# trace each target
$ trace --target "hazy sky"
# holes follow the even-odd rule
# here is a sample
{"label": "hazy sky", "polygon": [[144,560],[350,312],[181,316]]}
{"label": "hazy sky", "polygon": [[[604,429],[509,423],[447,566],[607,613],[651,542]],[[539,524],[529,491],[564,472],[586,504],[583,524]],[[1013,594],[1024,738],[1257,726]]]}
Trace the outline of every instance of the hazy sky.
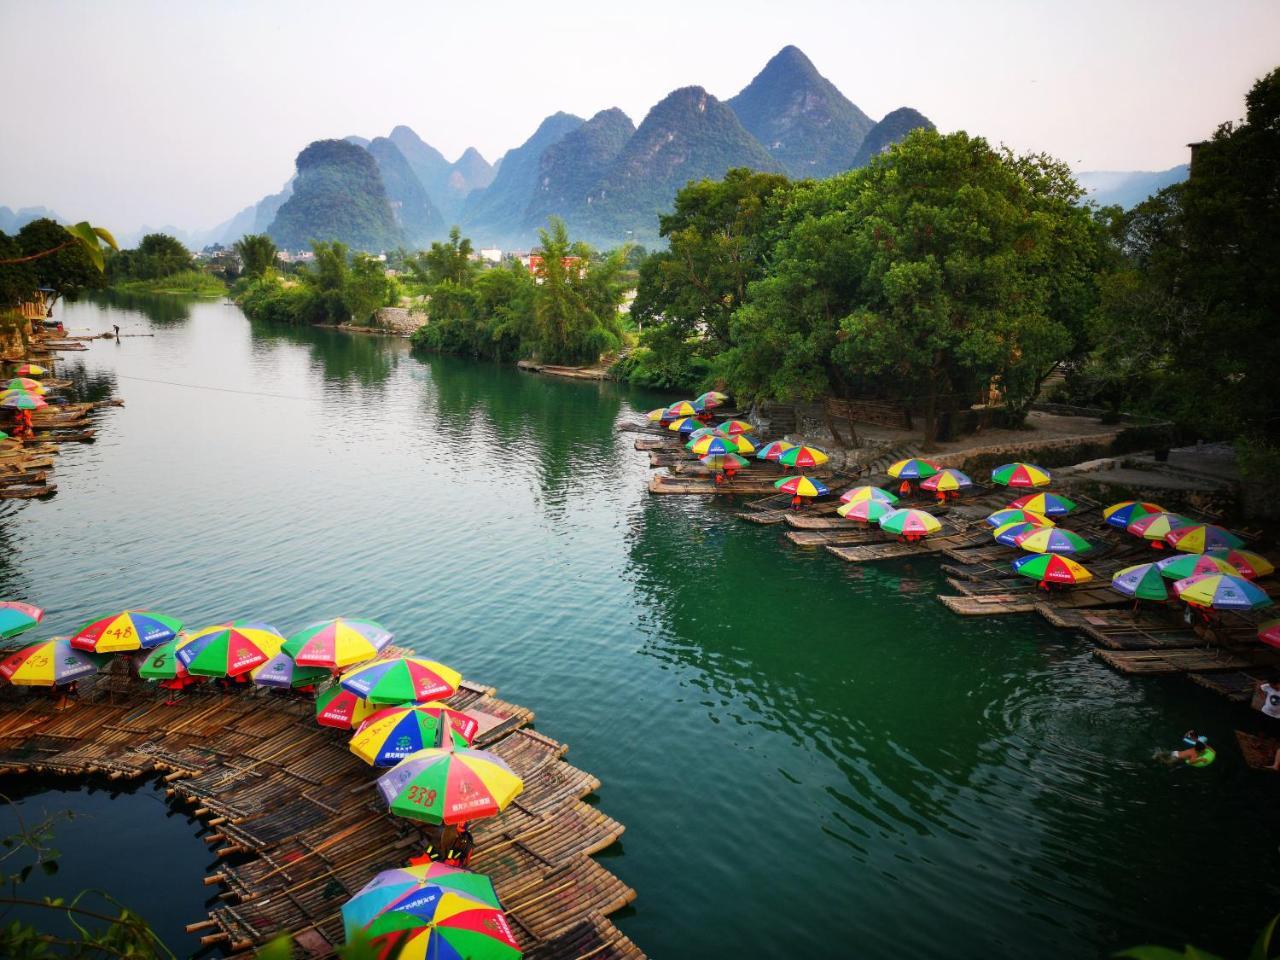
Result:
{"label": "hazy sky", "polygon": [[944,130],[964,129],[1021,150],[1047,150],[1079,169],[1162,169],[1186,161],[1186,144],[1243,112],[1243,95],[1256,77],[1280,64],[1280,3],[1275,0],[987,0],[870,0],[866,2],[646,0],[640,3],[374,2],[247,2],[0,0],[6,92],[0,99],[0,205],[48,205],[66,218],[91,220],[123,232],[142,224],[208,228],[277,188],[290,176],[296,153],[311,140],[354,133],[373,138],[404,122],[451,159],[472,144],[491,160],[526,139],[544,116],[561,109],[585,116],[616,104],[639,123],[650,106],[675,87],[699,83],[721,99],[734,95],[786,43],[796,44],[852,100],[875,119],[900,105],[914,105]]}

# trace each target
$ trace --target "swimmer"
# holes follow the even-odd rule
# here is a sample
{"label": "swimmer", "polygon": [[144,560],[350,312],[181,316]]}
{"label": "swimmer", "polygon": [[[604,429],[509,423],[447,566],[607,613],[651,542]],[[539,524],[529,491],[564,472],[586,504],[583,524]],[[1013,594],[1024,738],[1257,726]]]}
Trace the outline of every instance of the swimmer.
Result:
{"label": "swimmer", "polygon": [[1171,751],[1169,759],[1175,761],[1181,760],[1190,766],[1199,767],[1205,767],[1213,763],[1216,757],[1215,751],[1208,746],[1208,738],[1202,735],[1197,735],[1194,730],[1189,730],[1184,734],[1183,741],[1186,746],[1184,749]]}

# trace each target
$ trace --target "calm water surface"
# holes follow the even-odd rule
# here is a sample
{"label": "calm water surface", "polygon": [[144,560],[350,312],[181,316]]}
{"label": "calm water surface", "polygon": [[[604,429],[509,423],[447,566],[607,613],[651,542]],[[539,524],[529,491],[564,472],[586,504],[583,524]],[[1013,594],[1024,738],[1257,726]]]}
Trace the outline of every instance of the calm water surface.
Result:
{"label": "calm water surface", "polygon": [[[153,335],[97,342],[67,362],[88,388],[121,394],[129,405],[103,416],[96,444],[69,446],[57,463],[57,498],[0,511],[0,592],[47,606],[46,632],[66,632],[93,612],[130,605],[170,611],[193,623],[251,615],[289,630],[333,614],[377,616],[406,643],[536,710],[539,730],[571,745],[569,760],[603,780],[597,802],[628,829],[603,861],[640,895],[617,923],[655,958],[799,956],[1096,957],[1148,939],[1238,952],[1279,905],[1277,783],[1242,769],[1228,740],[1240,714],[1184,681],[1128,681],[1093,660],[1085,643],[1031,618],[957,619],[932,599],[941,581],[935,562],[859,567],[785,545],[777,531],[745,524],[703,498],[649,497],[646,458],[614,424],[667,399],[609,385],[561,382],[490,365],[411,357],[404,342],[321,331],[254,327],[228,305],[115,301],[71,305],[62,313],[68,327]],[[93,855],[63,867],[62,883],[102,884],[155,919],[180,953],[192,949],[180,926],[203,916],[199,868],[211,861],[192,824],[173,818],[145,787],[135,794],[45,792],[23,799],[24,811],[70,805],[109,830],[74,841]],[[1222,751],[1214,768],[1170,770],[1151,761],[1154,745],[1172,746],[1189,725],[1208,731]],[[148,818],[165,818],[156,843],[131,845],[132,873],[103,869],[121,854],[110,833],[132,836]]]}

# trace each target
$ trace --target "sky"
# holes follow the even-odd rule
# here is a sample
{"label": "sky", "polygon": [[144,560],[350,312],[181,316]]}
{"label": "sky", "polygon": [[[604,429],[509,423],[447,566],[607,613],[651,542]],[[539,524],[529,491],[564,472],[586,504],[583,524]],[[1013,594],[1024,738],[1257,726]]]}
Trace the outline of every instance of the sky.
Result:
{"label": "sky", "polygon": [[658,0],[621,4],[378,2],[188,0],[0,0],[7,94],[0,98],[0,206],[47,206],[69,220],[87,219],[122,233],[144,225],[207,229],[282,186],[300,149],[312,140],[356,134],[371,138],[406,123],[451,159],[473,144],[490,160],[526,139],[544,117],[560,109],[584,116],[618,105],[638,124],[652,105],[676,87],[698,84],[724,100],[736,93],[786,44],[796,44],[843,93],[875,119],[902,105],[914,106],[945,130],[963,129],[1019,150],[1045,150],[1080,170],[1162,170],[1187,160],[1186,145],[1243,113],[1243,95],[1257,77],[1280,65],[1280,3],[1275,0],[910,0],[785,0]]}

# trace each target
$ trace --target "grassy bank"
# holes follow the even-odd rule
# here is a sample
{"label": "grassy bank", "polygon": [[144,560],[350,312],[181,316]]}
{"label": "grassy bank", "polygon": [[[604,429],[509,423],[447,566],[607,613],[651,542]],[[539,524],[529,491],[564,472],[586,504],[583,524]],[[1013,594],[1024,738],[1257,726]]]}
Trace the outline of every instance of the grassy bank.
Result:
{"label": "grassy bank", "polygon": [[132,293],[143,293],[213,297],[226,295],[227,288],[224,282],[200,270],[186,270],[160,278],[141,280],[122,280],[113,284],[111,289]]}

